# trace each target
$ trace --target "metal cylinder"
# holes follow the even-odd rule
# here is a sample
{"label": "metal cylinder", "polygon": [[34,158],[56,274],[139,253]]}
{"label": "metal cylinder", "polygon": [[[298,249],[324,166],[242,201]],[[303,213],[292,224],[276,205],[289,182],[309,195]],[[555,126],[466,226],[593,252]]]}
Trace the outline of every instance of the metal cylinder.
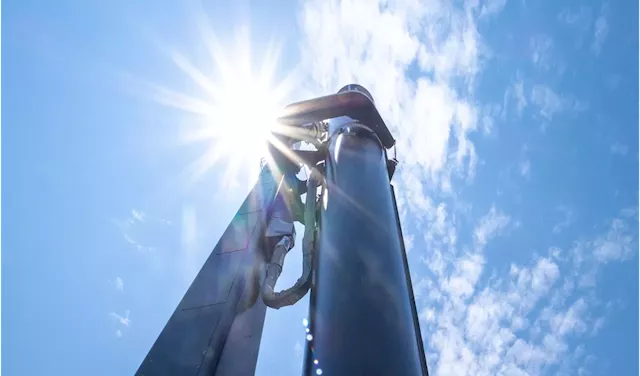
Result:
{"label": "metal cylinder", "polygon": [[315,278],[311,293],[304,375],[426,375],[424,356],[418,343],[419,331],[404,262],[403,247],[386,164],[386,155],[376,135],[366,127],[354,123],[344,125],[331,137],[328,156],[325,161],[326,184],[321,201],[319,239],[315,262]]}

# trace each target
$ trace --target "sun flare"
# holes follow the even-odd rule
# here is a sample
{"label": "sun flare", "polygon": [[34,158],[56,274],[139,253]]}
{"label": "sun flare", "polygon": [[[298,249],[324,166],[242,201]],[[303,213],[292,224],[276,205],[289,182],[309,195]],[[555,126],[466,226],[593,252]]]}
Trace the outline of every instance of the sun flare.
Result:
{"label": "sun flare", "polygon": [[191,121],[184,127],[182,141],[186,143],[205,142],[207,146],[205,152],[189,166],[188,176],[193,180],[199,179],[217,164],[224,165],[223,185],[232,186],[244,182],[251,184],[256,180],[260,165],[260,159],[267,156],[267,145],[278,113],[284,106],[284,102],[292,87],[292,74],[276,84],[274,80],[280,50],[271,45],[258,69],[252,69],[251,58],[251,47],[248,30],[245,28],[236,33],[235,48],[230,51],[220,45],[207,20],[203,18],[197,22],[201,35],[215,66],[215,71],[210,75],[206,74],[183,55],[177,52],[172,52],[172,59],[176,66],[190,78],[201,89],[204,95],[192,96],[162,88],[155,90],[154,97],[160,103],[174,107],[196,116],[195,120]]}

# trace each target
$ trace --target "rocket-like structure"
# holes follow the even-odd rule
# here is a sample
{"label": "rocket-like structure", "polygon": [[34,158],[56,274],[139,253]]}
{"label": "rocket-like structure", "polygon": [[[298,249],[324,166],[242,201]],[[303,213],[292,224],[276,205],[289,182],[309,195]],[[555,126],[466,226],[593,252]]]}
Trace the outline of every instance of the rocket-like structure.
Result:
{"label": "rocket-like structure", "polygon": [[[156,376],[173,375],[211,376],[254,375],[267,307],[278,308],[294,304],[308,292],[310,296],[305,358],[302,374],[307,375],[428,375],[394,191],[391,181],[398,161],[388,156],[388,151],[395,147],[395,141],[377,110],[369,92],[363,86],[352,84],[344,87],[336,94],[292,104],[286,107],[274,133],[267,162],[263,167],[258,182],[238,211],[137,371],[136,375]],[[275,291],[276,282],[282,270],[284,259],[293,246],[295,236],[294,221],[304,223],[302,275],[293,286],[283,291]],[[311,171],[306,183],[295,176],[304,165]],[[291,146],[302,141],[314,146],[315,150],[297,150]],[[349,119],[339,123],[330,120],[337,118]]]}

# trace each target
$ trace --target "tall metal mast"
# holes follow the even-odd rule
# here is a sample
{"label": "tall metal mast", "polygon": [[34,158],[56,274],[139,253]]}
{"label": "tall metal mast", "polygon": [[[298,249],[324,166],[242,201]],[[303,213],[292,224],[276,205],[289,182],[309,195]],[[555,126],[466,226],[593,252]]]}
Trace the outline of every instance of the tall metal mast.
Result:
{"label": "tall metal mast", "polygon": [[[398,160],[388,158],[387,152],[396,143],[378,112],[369,92],[360,85],[347,85],[336,94],[288,105],[279,119],[267,165],[263,169],[258,183],[250,193],[137,371],[136,375],[254,375],[267,305],[275,309],[294,304],[310,290],[311,294],[303,375],[428,375],[393,187],[390,183]],[[291,288],[277,293],[274,288],[295,237],[294,220],[304,223],[302,275]],[[313,172],[305,183],[294,176],[304,164]],[[292,144],[303,140],[314,146],[316,150],[293,150]],[[342,125],[329,121],[339,117],[349,117]],[[306,204],[299,196],[306,192]]]}

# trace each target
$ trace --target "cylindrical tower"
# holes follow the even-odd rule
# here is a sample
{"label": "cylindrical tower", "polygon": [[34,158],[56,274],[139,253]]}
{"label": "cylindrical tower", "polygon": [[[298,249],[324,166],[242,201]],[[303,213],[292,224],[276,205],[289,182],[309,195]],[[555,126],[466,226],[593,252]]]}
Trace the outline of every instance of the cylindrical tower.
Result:
{"label": "cylindrical tower", "polygon": [[388,172],[386,152],[376,134],[366,126],[356,123],[341,125],[331,137],[325,164],[326,185],[321,198],[319,238],[315,262],[315,278],[311,294],[308,335],[304,375],[427,375],[415,312],[396,209]]}

